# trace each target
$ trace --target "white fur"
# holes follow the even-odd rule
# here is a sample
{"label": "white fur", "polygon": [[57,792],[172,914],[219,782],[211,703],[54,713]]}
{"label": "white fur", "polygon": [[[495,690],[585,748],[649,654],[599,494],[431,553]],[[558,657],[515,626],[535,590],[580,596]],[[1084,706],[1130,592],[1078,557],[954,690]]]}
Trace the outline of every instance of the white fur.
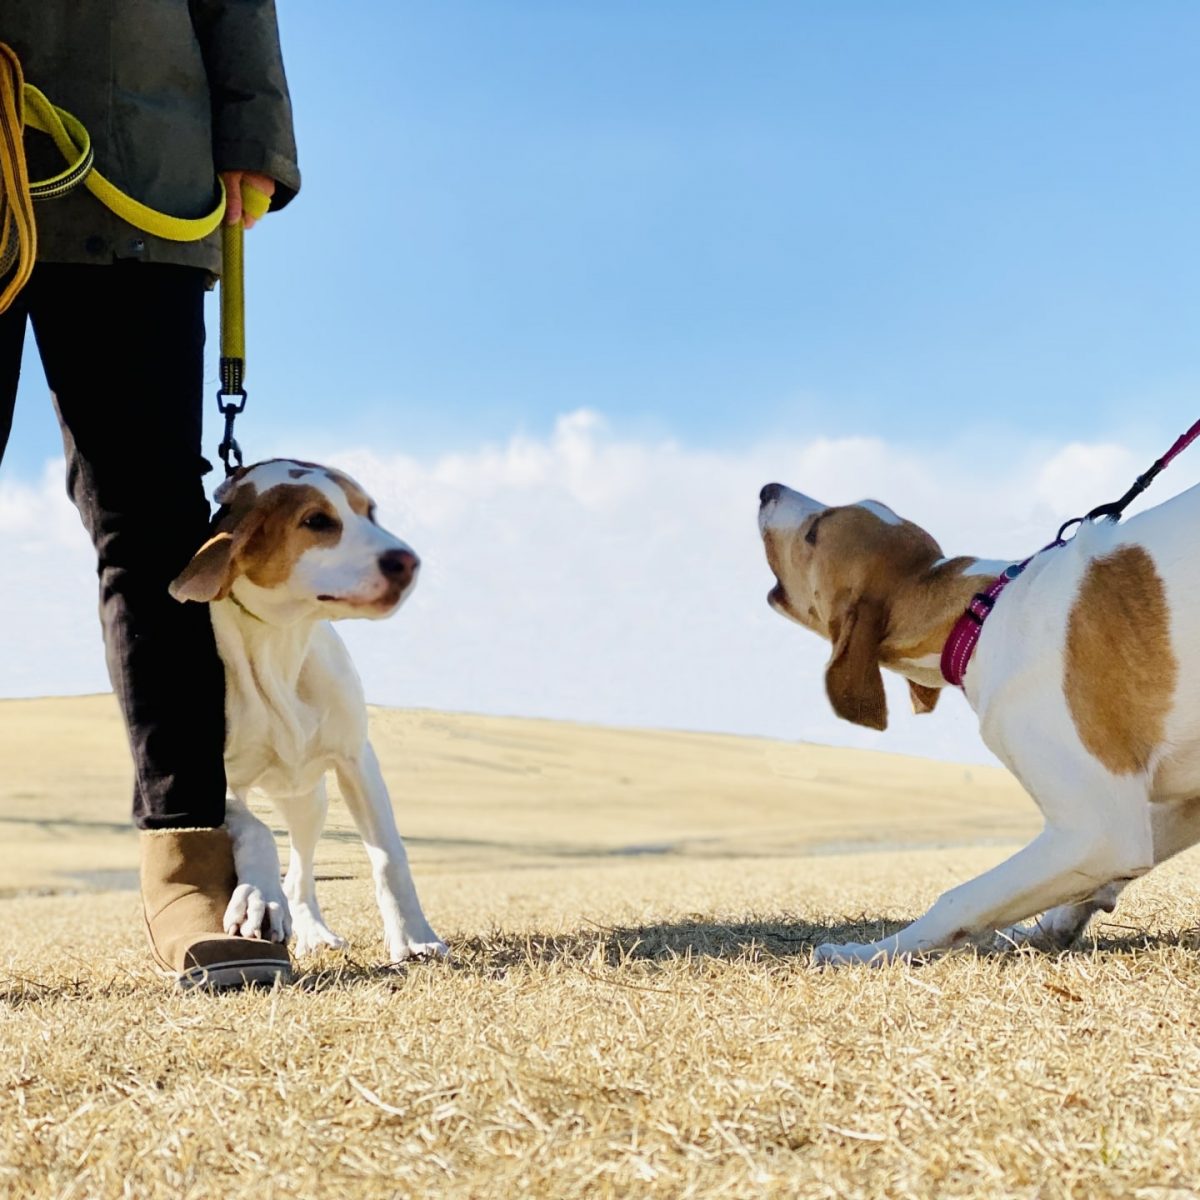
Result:
{"label": "white fur", "polygon": [[[983,875],[944,894],[926,914],[894,936],[869,944],[821,945],[815,952],[818,963],[881,962],[942,949],[996,930],[1004,942],[1060,946],[1070,943],[1097,909],[1111,910],[1124,884],[1200,840],[1200,817],[1193,802],[1200,794],[1200,576],[1200,486],[1120,524],[1084,525],[1068,546],[1043,552],[1004,592],[986,623],[964,679],[965,696],[978,716],[983,740],[1019,779],[1043,811],[1046,827],[1030,845]],[[1073,722],[1064,690],[1067,619],[1091,561],[1130,543],[1146,549],[1165,588],[1170,618],[1170,640],[1178,671],[1165,737],[1148,769],[1136,775],[1116,775],[1085,747]],[[759,516],[763,529],[793,528],[796,502],[792,500],[779,527],[771,510]],[[926,663],[899,665],[900,672],[919,682],[932,683]],[[1030,928],[1016,924],[1044,913]]]}
{"label": "white fur", "polygon": [[[228,825],[233,840],[238,886],[225,917],[226,931],[252,935],[267,915],[266,931],[274,941],[296,934],[296,953],[346,944],[324,921],[315,895],[313,857],[326,815],[325,776],[333,770],[369,853],[389,956],[395,963],[416,955],[445,953],[446,949],[425,918],[414,887],[387,790],[368,738],[365,701],[358,676],[341,639],[327,619],[361,614],[354,606],[371,603],[387,590],[378,563],[383,551],[410,548],[369,520],[354,513],[341,487],[318,472],[295,481],[288,473],[299,464],[275,462],[256,467],[245,478],[262,494],[276,486],[316,486],[334,506],[343,526],[336,546],[306,550],[283,585],[265,589],[242,577],[233,584],[233,598],[211,604],[213,627],[226,672]],[[287,878],[281,886],[279,861],[271,831],[246,807],[250,791],[267,796],[286,821],[291,843]]]}
{"label": "white fur", "polygon": [[903,521],[896,513],[887,506],[877,501],[871,500],[858,502],[857,507],[861,508],[875,516],[886,524],[893,525],[900,525]]}

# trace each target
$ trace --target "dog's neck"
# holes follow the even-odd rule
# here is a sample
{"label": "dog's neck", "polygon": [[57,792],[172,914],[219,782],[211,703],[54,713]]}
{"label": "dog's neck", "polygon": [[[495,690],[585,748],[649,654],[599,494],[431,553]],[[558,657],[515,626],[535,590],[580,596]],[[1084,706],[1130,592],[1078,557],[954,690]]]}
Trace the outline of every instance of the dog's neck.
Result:
{"label": "dog's neck", "polygon": [[213,624],[221,654],[241,690],[255,691],[269,701],[295,694],[300,675],[308,656],[313,633],[321,618],[305,615],[281,624],[270,618],[275,614],[259,614],[249,603],[232,594],[212,604]]}
{"label": "dog's neck", "polygon": [[983,591],[1000,575],[1008,562],[961,557],[952,559],[939,559],[926,570],[902,582],[891,598],[888,631],[880,664],[927,688],[945,686],[940,666],[942,650],[954,626],[976,593]]}

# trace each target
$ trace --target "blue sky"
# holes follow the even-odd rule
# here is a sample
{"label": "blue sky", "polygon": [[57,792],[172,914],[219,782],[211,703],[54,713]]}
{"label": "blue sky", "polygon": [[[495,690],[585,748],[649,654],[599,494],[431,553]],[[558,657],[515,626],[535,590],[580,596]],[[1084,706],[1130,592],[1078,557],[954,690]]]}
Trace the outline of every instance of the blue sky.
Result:
{"label": "blue sky", "polygon": [[[1013,438],[1121,431],[1151,414],[1168,431],[1190,414],[1199,391],[1200,243],[1197,232],[1200,9],[1191,4],[953,3],[359,3],[336,6],[291,0],[280,15],[306,185],[296,204],[253,236],[250,344],[255,420],[287,423],[324,438],[332,417],[353,442],[392,438],[429,451],[518,429],[547,430],[563,407],[592,406],[624,428],[672,433],[696,445],[740,444],[771,431],[863,432],[918,442],[951,425]],[[28,475],[57,447],[46,413],[23,412],[6,470]],[[21,409],[42,408],[40,388],[27,386]]]}
{"label": "blue sky", "polygon": [[[1107,498],[1200,414],[1199,7],[1190,3],[631,3],[289,3],[280,18],[305,183],[298,200],[248,236],[249,409],[238,431],[251,458],[282,452],[354,464],[387,499],[400,533],[418,532],[429,571],[411,615],[361,634],[372,694],[383,701],[824,738],[861,737],[829,722],[820,689],[821,649],[765,612],[767,578],[752,526],[757,486],[774,476],[835,502],[874,494],[927,523],[952,550],[1017,556],[1043,543],[1061,519]],[[58,503],[57,438],[40,374],[30,362],[0,487],[0,527],[31,530],[23,546],[79,603],[30,633],[30,657],[9,691],[86,690],[102,677],[84,545],[38,539],[33,527]],[[571,655],[651,620],[669,613],[660,636],[585,669]],[[556,552],[554,541],[582,528],[598,540],[606,574]],[[784,689],[761,676],[794,653],[807,699],[785,713]],[[706,607],[704,574],[726,558],[742,573],[718,608]],[[457,608],[484,560],[497,601],[491,613]],[[620,553],[640,537],[661,548],[641,565],[662,575],[622,577]],[[955,756],[960,745],[923,733],[888,745]],[[1197,477],[1189,461],[1156,485],[1159,500]],[[723,664],[685,684],[671,674],[724,653]],[[438,649],[414,677],[410,639]],[[45,646],[73,648],[48,672]],[[501,642],[512,657],[483,677]],[[680,577],[697,599],[679,612]]]}

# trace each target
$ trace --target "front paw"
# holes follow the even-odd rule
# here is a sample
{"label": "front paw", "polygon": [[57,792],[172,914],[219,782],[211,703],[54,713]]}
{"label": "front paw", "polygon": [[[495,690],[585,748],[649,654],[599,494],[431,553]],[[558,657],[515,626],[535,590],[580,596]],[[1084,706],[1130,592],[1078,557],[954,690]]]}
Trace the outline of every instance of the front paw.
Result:
{"label": "front paw", "polygon": [[314,952],[324,947],[342,949],[348,944],[347,940],[335,934],[321,919],[302,909],[291,913],[295,938],[293,950],[297,956]]}
{"label": "front paw", "polygon": [[895,953],[885,946],[877,943],[869,944],[846,943],[842,944],[827,943],[816,946],[813,952],[813,965],[825,965],[836,966],[854,963],[863,963],[873,966],[882,966],[895,957]]}
{"label": "front paw", "polygon": [[389,931],[385,938],[390,961],[394,964],[417,958],[442,958],[448,954],[448,947],[428,925],[417,929]]}
{"label": "front paw", "polygon": [[282,943],[287,941],[291,931],[291,920],[287,901],[281,887],[260,887],[250,883],[241,883],[235,889],[223,918],[224,931],[228,934],[251,938],[264,938],[268,941]]}

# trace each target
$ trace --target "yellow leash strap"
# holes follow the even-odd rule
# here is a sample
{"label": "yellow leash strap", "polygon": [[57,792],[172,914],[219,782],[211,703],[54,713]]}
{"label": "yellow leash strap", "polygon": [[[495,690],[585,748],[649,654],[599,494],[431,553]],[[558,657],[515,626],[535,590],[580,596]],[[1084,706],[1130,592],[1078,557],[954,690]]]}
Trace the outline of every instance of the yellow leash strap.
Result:
{"label": "yellow leash strap", "polygon": [[7,45],[0,43],[0,207],[3,211],[0,226],[0,276],[8,275],[7,281],[0,288],[0,313],[6,309],[28,280],[36,257],[36,228],[33,214],[31,193],[21,136],[24,117],[24,94],[23,75],[18,57]]}
{"label": "yellow leash strap", "polygon": [[146,206],[118,188],[93,166],[90,138],[85,127],[71,114],[52,104],[42,92],[31,84],[24,84],[25,121],[28,126],[50,136],[68,166],[58,176],[33,184],[35,198],[39,199],[62,195],[81,182],[103,204],[126,222],[154,236],[167,240],[185,242],[200,240],[216,230],[224,215],[226,202],[223,183],[218,178],[221,194],[217,205],[210,213],[198,218],[178,218]]}
{"label": "yellow leash strap", "polygon": [[[225,418],[225,430],[218,450],[229,476],[243,463],[242,452],[233,435],[236,416],[242,412],[246,405],[245,376],[244,274],[244,222],[223,225],[222,232],[221,319],[220,338],[220,385],[217,397],[218,408]],[[270,197],[243,180],[241,187],[244,213],[256,219],[268,212]]]}
{"label": "yellow leash strap", "polygon": [[[243,254],[244,223],[222,225],[227,203],[224,182],[219,176],[220,200],[211,212],[199,218],[179,218],[144,205],[115,186],[96,169],[90,136],[85,126],[69,112],[53,104],[38,88],[25,82],[18,57],[10,47],[0,41],[0,281],[0,312],[4,311],[28,281],[36,258],[37,242],[32,202],[60,197],[82,184],[115,215],[142,231],[162,239],[180,242],[198,241],[222,227],[221,334],[219,408],[225,419],[225,433],[219,449],[229,475],[242,463],[242,452],[233,437],[234,418],[246,407]],[[30,183],[22,141],[26,126],[50,136],[66,164],[56,176]],[[241,185],[243,212],[256,220],[268,211],[271,197],[243,181]]]}

